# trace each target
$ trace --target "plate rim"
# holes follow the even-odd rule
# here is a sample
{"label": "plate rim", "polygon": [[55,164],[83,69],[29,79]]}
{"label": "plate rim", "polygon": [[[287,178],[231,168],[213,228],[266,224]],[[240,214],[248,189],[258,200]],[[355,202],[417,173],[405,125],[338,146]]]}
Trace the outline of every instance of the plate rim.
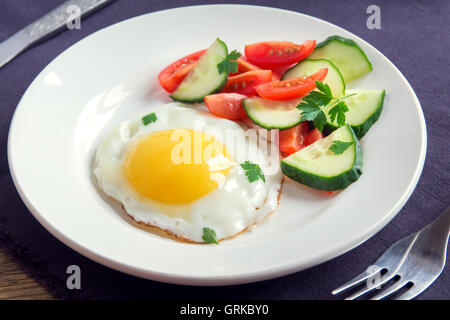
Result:
{"label": "plate rim", "polygon": [[[45,66],[33,80],[23,94],[14,112],[9,128],[7,144],[7,154],[9,170],[15,187],[26,207],[43,227],[60,241],[75,251],[92,260],[103,265],[130,275],[156,281],[175,284],[203,286],[232,285],[241,284],[273,279],[304,270],[330,260],[343,254],[360,245],[378,232],[396,216],[411,196],[416,187],[422,173],[426,157],[427,145],[427,134],[425,118],[419,99],[407,79],[394,64],[385,55],[372,45],[352,32],[325,20],[309,15],[291,10],[259,5],[233,4],[202,4],[172,8],[141,14],[115,23],[98,30],[79,40],[61,52]],[[407,187],[396,203],[387,213],[384,218],[379,220],[365,232],[351,242],[336,249],[331,249],[300,264],[296,263],[275,267],[261,271],[228,276],[224,275],[212,275],[201,276],[181,275],[161,272],[146,269],[113,260],[78,243],[62,233],[45,218],[33,205],[26,195],[17,177],[14,167],[12,152],[12,135],[15,125],[19,108],[21,108],[23,99],[34,84],[49,67],[64,53],[84,40],[107,30],[121,23],[126,22],[146,16],[171,11],[180,11],[187,8],[206,7],[246,7],[297,15],[320,21],[339,30],[350,34],[357,40],[374,49],[387,64],[397,72],[408,90],[412,95],[419,119],[421,140],[419,160]]]}

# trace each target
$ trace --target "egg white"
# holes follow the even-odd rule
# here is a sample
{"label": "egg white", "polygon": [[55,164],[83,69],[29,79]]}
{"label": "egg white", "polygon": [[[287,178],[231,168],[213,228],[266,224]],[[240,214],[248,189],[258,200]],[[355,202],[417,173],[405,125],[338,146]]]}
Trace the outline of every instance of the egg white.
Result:
{"label": "egg white", "polygon": [[[262,144],[251,138],[248,133],[236,122],[216,117],[199,107],[186,107],[180,103],[171,103],[150,111],[157,115],[158,120],[144,127],[141,120],[144,114],[123,122],[104,138],[97,150],[93,172],[101,189],[108,195],[121,203],[125,211],[137,222],[158,228],[184,240],[202,243],[203,227],[215,229],[218,240],[235,236],[257,222],[277,208],[283,177],[278,162],[274,162],[262,149]],[[225,145],[231,159],[235,160],[222,185],[204,196],[188,204],[167,204],[152,200],[139,194],[130,184],[125,176],[123,168],[129,148],[136,140],[153,132],[178,128],[200,130],[213,136]],[[259,180],[251,183],[240,166],[246,160],[258,164],[264,173],[266,182]],[[226,139],[231,131],[233,135],[234,146]]]}

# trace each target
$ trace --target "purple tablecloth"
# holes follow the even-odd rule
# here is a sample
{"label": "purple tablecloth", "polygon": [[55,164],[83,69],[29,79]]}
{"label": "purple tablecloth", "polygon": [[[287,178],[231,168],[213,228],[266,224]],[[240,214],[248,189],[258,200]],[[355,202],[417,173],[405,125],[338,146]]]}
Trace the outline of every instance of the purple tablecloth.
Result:
{"label": "purple tablecloth", "polygon": [[[51,291],[56,297],[97,299],[120,298],[192,298],[267,299],[332,299],[330,291],[357,274],[373,262],[395,241],[419,229],[437,217],[450,203],[449,129],[450,125],[450,37],[450,0],[436,1],[340,1],[326,0],[300,1],[278,0],[233,2],[279,7],[307,14],[329,21],[350,31],[368,41],[388,57],[407,78],[416,92],[424,110],[428,133],[428,147],[425,167],[417,187],[410,199],[393,221],[368,241],[346,254],[310,269],[277,279],[253,284],[225,287],[191,287],[170,285],[140,279],[112,270],[87,259],[58,241],[37,222],[23,204],[14,187],[8,169],[6,151],[8,129],[15,108],[26,89],[41,70],[66,48],[88,35],[111,24],[145,13],[174,7],[206,3],[220,3],[226,1],[136,0],[117,0],[107,7],[82,21],[82,29],[63,33],[27,51],[0,70],[0,166],[0,247],[8,251],[21,262],[25,270]],[[0,42],[59,4],[61,0],[0,0]],[[418,299],[450,299],[450,268],[446,268],[440,278]],[[69,291],[66,286],[66,267],[73,264],[79,265],[82,271],[82,289]],[[366,26],[366,7],[376,3],[381,9],[381,30],[369,30]]]}

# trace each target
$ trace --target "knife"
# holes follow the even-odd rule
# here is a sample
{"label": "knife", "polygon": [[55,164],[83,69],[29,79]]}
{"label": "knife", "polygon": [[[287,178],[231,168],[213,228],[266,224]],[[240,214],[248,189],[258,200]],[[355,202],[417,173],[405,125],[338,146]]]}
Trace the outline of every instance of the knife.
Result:
{"label": "knife", "polygon": [[76,18],[87,15],[115,0],[70,0],[65,2],[47,14],[36,20],[4,41],[0,43],[0,68],[1,68],[19,54],[36,43],[44,40],[64,29],[68,23]]}

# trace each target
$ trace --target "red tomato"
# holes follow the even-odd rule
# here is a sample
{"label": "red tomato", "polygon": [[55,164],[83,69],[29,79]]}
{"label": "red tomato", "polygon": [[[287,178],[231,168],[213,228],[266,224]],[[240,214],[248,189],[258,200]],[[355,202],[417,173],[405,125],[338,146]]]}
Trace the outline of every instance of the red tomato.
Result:
{"label": "red tomato", "polygon": [[299,150],[306,146],[305,145],[304,142],[309,130],[309,127],[307,121],[305,121],[292,128],[284,130],[279,130],[279,148],[283,153],[290,154],[294,153]]}
{"label": "red tomato", "polygon": [[174,62],[161,71],[158,77],[159,82],[164,89],[169,92],[173,92],[179,85],[184,78],[193,68],[197,62],[197,60],[207,51],[205,49],[186,56]]}
{"label": "red tomato", "polygon": [[234,92],[250,96],[251,95],[256,95],[255,86],[268,82],[272,81],[272,70],[259,70],[257,71],[249,71],[235,76],[229,77],[227,82],[222,92]]}
{"label": "red tomato", "polygon": [[230,76],[234,76],[248,71],[252,71],[263,70],[257,66],[252,64],[242,57],[241,57],[237,59],[238,67],[238,71],[235,73],[231,73]]}
{"label": "red tomato", "polygon": [[263,67],[273,67],[293,64],[302,60],[309,56],[313,51],[316,44],[316,40],[309,40],[301,45],[286,41],[274,41],[262,42],[251,44],[245,46],[245,55],[250,62]]}
{"label": "red tomato", "polygon": [[272,81],[279,81],[281,79],[281,75],[275,72],[272,72]]}
{"label": "red tomato", "polygon": [[280,80],[282,76],[286,71],[292,67],[294,66],[292,65],[286,65],[288,66],[272,67],[271,69],[273,73],[273,79],[276,80]]}
{"label": "red tomato", "polygon": [[323,133],[316,128],[315,128],[308,133],[304,141],[305,146],[307,146],[323,138]]}
{"label": "red tomato", "polygon": [[307,77],[294,78],[286,80],[278,81],[274,81],[258,85],[255,88],[256,92],[262,97],[267,99],[278,100],[288,100],[298,98],[304,96],[311,91],[316,87],[315,81],[322,81],[326,77],[328,70],[327,68],[322,68],[311,76]]}
{"label": "red tomato", "polygon": [[247,118],[247,115],[244,109],[241,101],[247,97],[241,94],[235,93],[220,93],[207,96],[204,99],[206,105],[210,112],[219,117],[228,119],[233,120],[238,120]]}

